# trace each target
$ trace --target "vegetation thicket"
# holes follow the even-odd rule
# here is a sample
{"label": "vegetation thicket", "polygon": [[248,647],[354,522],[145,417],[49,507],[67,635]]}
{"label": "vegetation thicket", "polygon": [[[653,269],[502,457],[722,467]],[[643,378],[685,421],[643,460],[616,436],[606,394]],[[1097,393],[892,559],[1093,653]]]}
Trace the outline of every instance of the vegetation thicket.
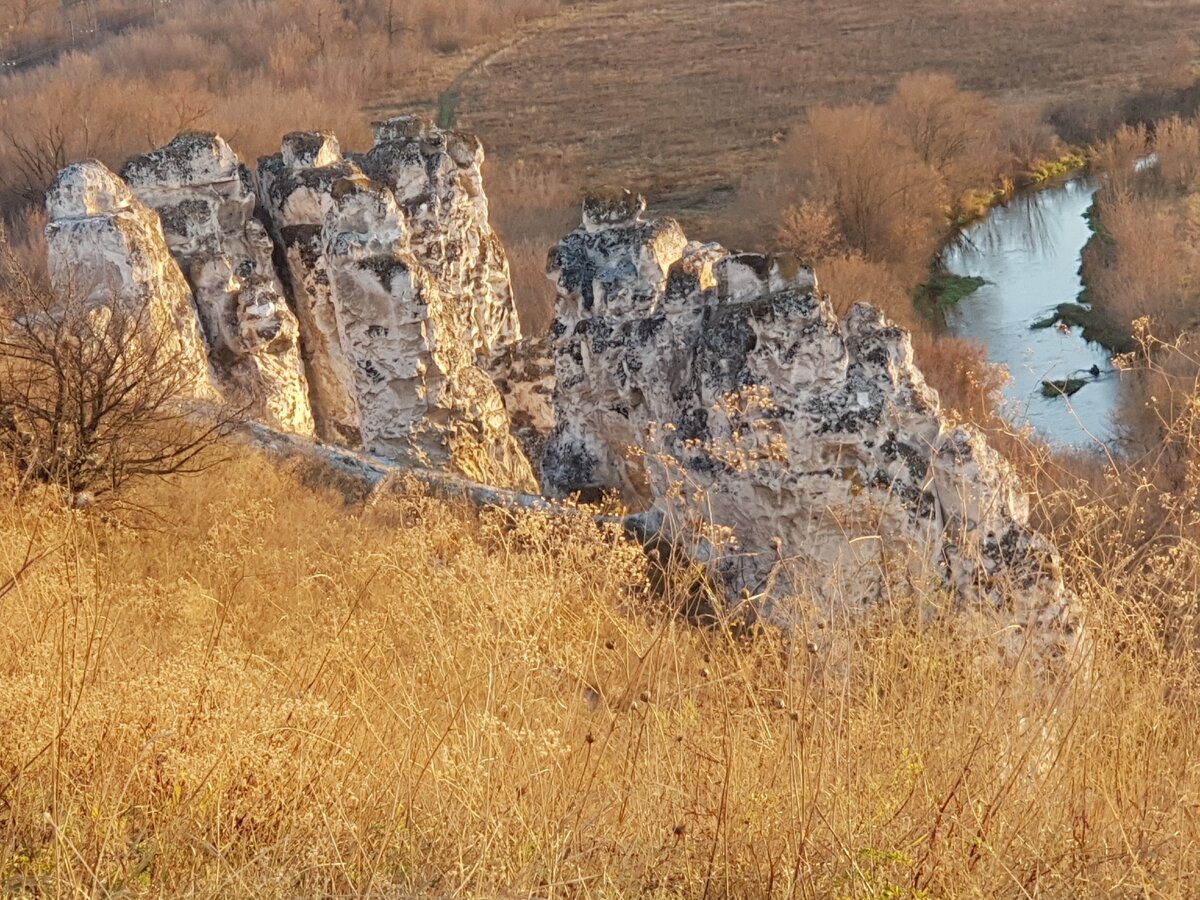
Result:
{"label": "vegetation thicket", "polygon": [[1126,126],[1095,149],[1095,162],[1105,177],[1092,210],[1096,234],[1085,250],[1084,268],[1090,316],[1136,349],[1120,358],[1128,372],[1122,383],[1121,421],[1127,452],[1153,457],[1159,477],[1178,480],[1184,470],[1181,461],[1195,455],[1195,437],[1176,423],[1186,421],[1196,401],[1200,364],[1197,336],[1200,325],[1200,119],[1183,119],[1176,116],[1144,126]]}

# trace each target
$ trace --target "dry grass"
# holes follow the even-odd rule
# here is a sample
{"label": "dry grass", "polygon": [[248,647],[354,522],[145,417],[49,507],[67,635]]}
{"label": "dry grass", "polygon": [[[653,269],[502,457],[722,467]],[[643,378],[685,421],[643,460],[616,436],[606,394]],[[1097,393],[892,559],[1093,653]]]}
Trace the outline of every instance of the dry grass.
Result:
{"label": "dry grass", "polygon": [[57,57],[55,63],[0,77],[0,212],[10,212],[23,202],[36,202],[60,165],[91,155],[116,168],[130,155],[166,141],[182,128],[206,128],[222,132],[248,160],[277,150],[280,137],[288,131],[321,128],[334,130],[350,147],[366,144],[368,116],[361,109],[376,85],[411,79],[415,72],[436,71],[454,47],[470,47],[527,18],[547,15],[557,10],[557,0],[427,0],[399,3],[382,0],[274,0],[252,3],[247,0],[180,0],[140,26],[99,40],[91,47]]}
{"label": "dry grass", "polygon": [[[236,450],[237,462],[195,481],[144,486],[120,513],[69,513],[48,496],[4,503],[0,521],[0,885],[30,895],[370,896],[1057,897],[1186,897],[1200,890],[1197,738],[1200,686],[1195,656],[1163,646],[1164,608],[1196,600],[1196,553],[1136,555],[1113,535],[1133,535],[1126,510],[1076,506],[1079,541],[1061,532],[1071,569],[1091,606],[1095,677],[1069,688],[999,665],[949,617],[916,619],[911,609],[883,607],[854,629],[835,619],[813,634],[745,640],[685,624],[648,591],[642,554],[585,522],[473,514],[417,495],[347,511],[338,495],[307,491],[271,463]],[[1165,577],[1177,591],[1157,600]]]}

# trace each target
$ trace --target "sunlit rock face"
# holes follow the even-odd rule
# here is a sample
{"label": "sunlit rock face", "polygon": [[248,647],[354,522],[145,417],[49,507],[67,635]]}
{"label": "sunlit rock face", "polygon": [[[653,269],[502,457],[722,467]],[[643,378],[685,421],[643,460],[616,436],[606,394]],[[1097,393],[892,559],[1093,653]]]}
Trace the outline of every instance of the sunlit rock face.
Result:
{"label": "sunlit rock face", "polygon": [[98,310],[118,311],[137,333],[132,335],[160,360],[176,360],[182,390],[198,398],[213,399],[208,362],[189,286],[168,248],[157,214],[136,198],[124,182],[97,160],[85,160],[63,168],[46,197],[48,261],[52,284],[65,301],[80,301]]}
{"label": "sunlit rock face", "polygon": [[465,337],[477,359],[484,363],[495,352],[519,339],[521,334],[512,295],[508,261],[503,247],[489,220],[489,207],[482,180],[483,146],[473,134],[440,129],[421,117],[399,116],[374,124],[375,146],[355,159],[371,178],[390,188],[408,224],[410,248],[433,277],[446,303],[456,307],[455,314],[463,323]]}
{"label": "sunlit rock face", "polygon": [[551,332],[555,359],[554,426],[542,459],[543,486],[551,494],[619,492],[627,502],[660,515],[664,532],[691,548],[692,557],[707,562],[732,599],[780,621],[861,608],[899,583],[952,586],[962,603],[1002,611],[1016,645],[1028,634],[1058,650],[1073,644],[1078,625],[1074,598],[1064,590],[1054,549],[1029,527],[1025,495],[1017,478],[979,434],[946,421],[913,358],[908,334],[862,303],[839,322],[809,270],[787,261],[688,242],[673,220],[644,220],[641,198],[626,195],[587,203],[583,223],[551,252],[549,272],[559,292],[559,312]]}
{"label": "sunlit rock face", "polygon": [[258,160],[259,194],[285,265],[285,271],[302,336],[301,344],[317,433],[322,439],[349,447],[360,446],[362,436],[353,369],[342,347],[337,314],[332,296],[322,236],[326,214],[333,208],[332,186],[343,178],[363,174],[353,162],[343,159],[337,137],[326,133],[304,132],[285,135],[280,154]]}
{"label": "sunlit rock face", "polygon": [[342,346],[354,374],[363,443],[370,452],[392,459],[455,472],[480,482],[529,490],[536,486],[530,465],[510,431],[509,418],[495,384],[474,362],[470,345],[464,338],[463,309],[445,298],[435,280],[408,245],[403,218],[390,191],[363,176],[343,180],[334,186],[334,204],[326,218],[323,243]]}
{"label": "sunlit rock face", "polygon": [[445,469],[498,486],[527,489],[534,484],[531,467],[509,429],[509,419],[498,390],[474,359],[477,332],[470,298],[446,296],[419,249],[411,244],[411,226],[390,186],[368,177],[358,163],[343,158],[333,136],[312,133],[287,135],[281,154],[259,161],[260,192],[288,262],[288,270],[305,340],[305,352],[319,433],[329,439],[408,463]]}
{"label": "sunlit rock face", "polygon": [[272,259],[273,245],[262,223],[255,216],[256,196],[250,174],[223,138],[209,133],[184,133],[163,147],[127,161],[121,175],[137,197],[159,213],[168,246],[191,286],[217,385],[228,399],[250,417],[278,429],[310,436],[314,430],[308,387],[300,354],[298,321],[289,308]]}

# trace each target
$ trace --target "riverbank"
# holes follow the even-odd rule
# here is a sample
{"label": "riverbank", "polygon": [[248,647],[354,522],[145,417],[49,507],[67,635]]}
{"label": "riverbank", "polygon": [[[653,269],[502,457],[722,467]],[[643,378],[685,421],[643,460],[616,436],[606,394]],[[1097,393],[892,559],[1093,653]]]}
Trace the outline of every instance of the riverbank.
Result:
{"label": "riverbank", "polygon": [[1057,157],[1035,161],[1016,177],[1004,176],[994,186],[969,190],[959,199],[954,213],[950,216],[951,228],[930,266],[930,278],[913,291],[913,301],[918,310],[940,326],[945,325],[945,311],[980,288],[984,282],[980,279],[955,275],[940,268],[940,260],[947,247],[959,240],[964,230],[984,219],[992,210],[1011,201],[1023,191],[1040,190],[1087,172],[1088,160],[1085,152],[1073,148]]}

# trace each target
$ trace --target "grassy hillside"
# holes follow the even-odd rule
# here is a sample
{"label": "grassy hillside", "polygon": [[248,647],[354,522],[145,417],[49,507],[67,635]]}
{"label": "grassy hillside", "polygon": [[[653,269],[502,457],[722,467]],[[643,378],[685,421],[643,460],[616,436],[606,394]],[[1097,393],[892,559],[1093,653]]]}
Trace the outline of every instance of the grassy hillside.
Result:
{"label": "grassy hillside", "polygon": [[[1071,576],[1091,603],[1089,676],[1068,683],[995,661],[986,631],[933,595],[883,606],[854,629],[836,618],[810,634],[742,636],[689,623],[672,612],[679,599],[651,591],[642,554],[586,522],[471,512],[414,494],[348,509],[339,493],[231,446],[229,463],[189,481],[143,485],[113,511],[70,512],[50,497],[4,495],[0,533],[0,890],[28,895],[272,897],[316,896],[793,897],[1187,897],[1200,888],[1200,767],[1194,755],[1200,718],[1200,665],[1182,644],[1194,624],[1169,615],[1175,601],[1195,602],[1196,556],[1191,545],[1148,556],[1121,543],[1130,509],[1076,506],[1073,533],[1060,528]],[[1179,593],[1156,601],[1164,577]]]}

